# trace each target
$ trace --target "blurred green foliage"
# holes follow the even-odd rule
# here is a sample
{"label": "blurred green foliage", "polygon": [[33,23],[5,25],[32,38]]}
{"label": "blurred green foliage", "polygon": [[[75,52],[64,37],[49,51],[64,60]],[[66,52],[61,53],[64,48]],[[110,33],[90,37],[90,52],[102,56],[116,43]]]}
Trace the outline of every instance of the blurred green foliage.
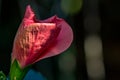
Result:
{"label": "blurred green foliage", "polygon": [[5,74],[1,71],[0,72],[0,80],[6,80],[6,78]]}
{"label": "blurred green foliage", "polygon": [[79,12],[82,7],[83,1],[84,0],[62,0],[61,3],[61,7],[63,11],[67,14],[74,14]]}

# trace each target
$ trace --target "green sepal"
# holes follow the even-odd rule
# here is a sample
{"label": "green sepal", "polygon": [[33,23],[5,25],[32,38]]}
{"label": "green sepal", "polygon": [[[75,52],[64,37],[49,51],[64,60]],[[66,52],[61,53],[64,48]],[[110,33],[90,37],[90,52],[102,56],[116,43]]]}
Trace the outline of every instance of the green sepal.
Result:
{"label": "green sepal", "polygon": [[24,69],[20,68],[20,67],[17,61],[18,60],[13,60],[15,61],[11,64],[10,73],[10,80],[23,80],[26,74],[30,68],[30,66],[28,67],[22,68]]}
{"label": "green sepal", "polygon": [[6,76],[1,70],[0,73],[0,80],[6,80]]}

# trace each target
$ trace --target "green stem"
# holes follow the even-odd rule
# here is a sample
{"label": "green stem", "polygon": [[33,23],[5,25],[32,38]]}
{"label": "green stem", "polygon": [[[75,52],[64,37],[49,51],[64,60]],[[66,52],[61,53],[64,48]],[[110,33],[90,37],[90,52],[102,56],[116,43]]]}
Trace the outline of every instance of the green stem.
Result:
{"label": "green stem", "polygon": [[30,68],[31,67],[27,67],[23,69],[21,69],[17,61],[15,59],[14,61],[11,65],[10,72],[10,80],[23,80],[26,74]]}

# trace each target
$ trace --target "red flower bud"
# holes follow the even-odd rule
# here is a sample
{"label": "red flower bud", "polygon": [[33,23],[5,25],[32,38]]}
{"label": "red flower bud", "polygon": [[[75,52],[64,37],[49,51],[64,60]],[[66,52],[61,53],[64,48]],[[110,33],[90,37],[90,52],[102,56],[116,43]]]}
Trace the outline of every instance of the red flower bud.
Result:
{"label": "red flower bud", "polygon": [[15,37],[14,43],[13,45],[12,58],[12,62],[16,59],[18,62],[21,68],[23,68],[36,62],[42,59],[53,56],[57,55],[61,53],[67,49],[70,45],[72,43],[73,37],[73,33],[71,28],[63,19],[59,18],[56,16],[54,16],[45,20],[37,20],[35,17],[35,15],[30,6],[27,6],[26,10],[25,15],[21,24],[19,28]]}

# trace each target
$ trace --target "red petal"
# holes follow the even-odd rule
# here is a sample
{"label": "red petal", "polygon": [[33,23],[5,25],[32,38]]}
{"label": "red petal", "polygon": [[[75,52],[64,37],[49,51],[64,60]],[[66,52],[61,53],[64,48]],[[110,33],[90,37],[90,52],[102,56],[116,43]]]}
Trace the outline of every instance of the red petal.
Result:
{"label": "red petal", "polygon": [[26,10],[24,18],[29,19],[29,20],[33,19],[33,18],[35,15],[33,11],[30,6],[29,4],[26,8]]}
{"label": "red petal", "polygon": [[26,11],[22,22],[21,27],[25,27],[29,25],[30,24],[35,22],[34,19],[35,19],[35,15],[31,7],[30,6],[29,4],[26,8]]}
{"label": "red petal", "polygon": [[[61,53],[67,49],[70,45],[72,43],[73,37],[73,33],[71,28],[64,20],[59,18],[56,16],[54,16],[45,20],[43,20],[35,21],[35,15],[30,6],[27,6],[24,18],[20,26],[16,35],[16,36],[14,43],[13,51],[12,56],[12,62],[15,58],[16,59],[18,60],[21,67],[25,67],[26,66],[34,63],[42,59],[53,56],[57,55]],[[53,37],[55,38],[54,41],[55,42],[51,42],[48,47],[43,50],[45,51],[37,52],[34,56],[30,53],[29,53],[31,56],[32,57],[26,56],[27,57],[23,56],[21,56],[25,54],[21,53],[18,53],[17,50],[20,51],[21,49],[19,48],[19,44],[18,47],[16,47],[14,46],[18,44],[15,43],[15,41],[19,41],[17,39],[17,37],[20,37],[17,35],[21,34],[22,30],[26,28],[27,26],[28,28],[30,24],[32,24],[33,23],[45,23],[47,24],[52,23],[56,24],[57,27],[60,27],[61,31],[60,29],[60,32],[57,37]],[[56,32],[52,33],[50,34],[56,34]],[[20,57],[24,59],[17,59]],[[23,57],[27,58],[25,60]],[[23,38],[22,36],[21,38]],[[49,40],[48,42],[50,42]],[[51,38],[50,39],[51,41]],[[32,60],[33,59],[35,60]]]}
{"label": "red petal", "polygon": [[[54,20],[54,22],[57,21],[56,23],[58,24],[56,25],[61,27],[61,30],[57,38],[54,42],[55,43],[52,43],[50,47],[45,51],[43,55],[42,54],[38,60],[36,60],[36,62],[42,59],[53,56],[57,55],[61,53],[67,49],[67,47],[68,49],[71,44],[73,40],[73,32],[70,26],[63,20],[55,16],[53,17],[48,19],[48,21]],[[47,21],[46,19],[45,21]]]}
{"label": "red petal", "polygon": [[41,58],[42,53],[43,55],[45,51],[48,47],[52,45],[51,43],[53,43],[57,36],[58,36],[61,29],[62,28],[56,27],[56,24],[52,23],[35,23],[34,25],[30,25],[32,26],[32,30],[36,31],[35,34],[28,35],[30,36],[28,37],[33,37],[29,39],[30,43],[29,41],[29,45],[32,45],[32,47],[30,51],[29,55],[28,55],[24,65],[28,65],[34,63],[40,56]]}

